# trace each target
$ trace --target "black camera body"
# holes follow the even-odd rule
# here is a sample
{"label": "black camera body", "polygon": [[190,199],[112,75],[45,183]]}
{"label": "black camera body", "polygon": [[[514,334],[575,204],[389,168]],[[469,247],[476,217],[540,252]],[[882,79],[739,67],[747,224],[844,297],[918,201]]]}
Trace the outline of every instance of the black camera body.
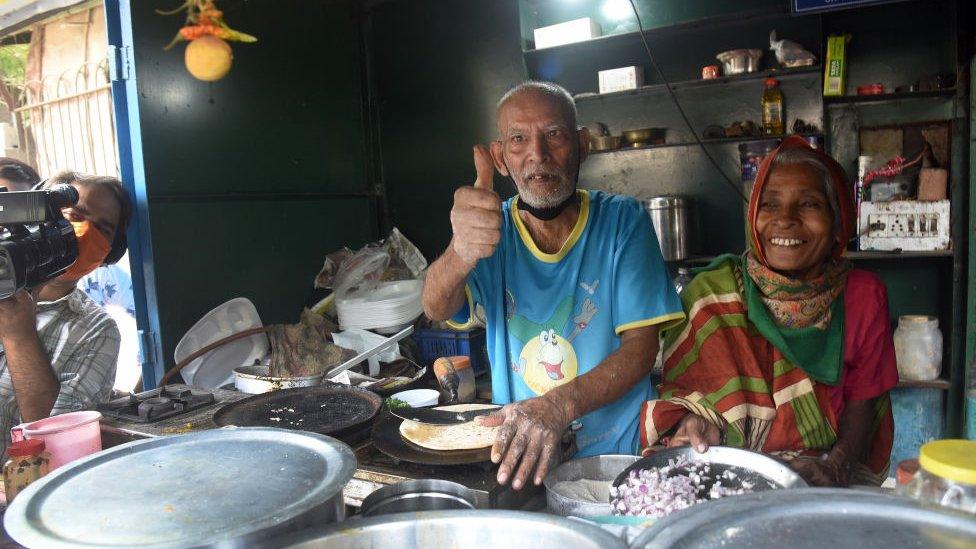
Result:
{"label": "black camera body", "polygon": [[74,263],[78,256],[78,246],[73,227],[62,215],[61,209],[76,204],[79,197],[77,190],[69,185],[60,185],[50,189],[19,192],[0,192],[0,292],[0,300],[9,297],[21,289],[31,289],[58,276]]}

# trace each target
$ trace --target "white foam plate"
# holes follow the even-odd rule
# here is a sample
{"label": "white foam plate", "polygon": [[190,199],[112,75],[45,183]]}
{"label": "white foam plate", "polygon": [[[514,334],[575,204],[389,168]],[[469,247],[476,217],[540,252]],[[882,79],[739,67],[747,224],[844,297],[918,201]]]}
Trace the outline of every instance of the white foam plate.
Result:
{"label": "white foam plate", "polygon": [[[219,387],[234,382],[233,370],[238,367],[252,364],[257,360],[263,360],[269,352],[269,344],[266,334],[257,334],[224,345],[191,362],[182,371],[182,375],[188,384],[207,389]],[[177,363],[209,344],[223,338],[248,329],[261,327],[263,324],[253,303],[247,298],[240,297],[228,301],[216,307],[201,318],[193,327],[189,329],[177,345],[174,352],[174,357]]]}

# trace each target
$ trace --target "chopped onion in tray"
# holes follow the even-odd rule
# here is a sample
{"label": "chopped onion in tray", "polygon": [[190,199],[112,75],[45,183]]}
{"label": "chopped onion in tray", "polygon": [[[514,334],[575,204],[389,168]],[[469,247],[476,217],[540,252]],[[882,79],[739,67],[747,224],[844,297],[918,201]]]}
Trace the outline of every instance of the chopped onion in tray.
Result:
{"label": "chopped onion in tray", "polygon": [[[655,517],[660,518],[707,500],[753,492],[754,486],[749,482],[738,482],[738,474],[729,470],[712,473],[711,464],[704,462],[697,462],[683,456],[671,460],[664,466],[652,469],[634,470],[629,473],[626,482],[617,487],[610,487],[611,509],[614,515]],[[722,485],[723,480],[728,484],[738,484],[733,486]],[[706,489],[710,483],[712,488]]]}

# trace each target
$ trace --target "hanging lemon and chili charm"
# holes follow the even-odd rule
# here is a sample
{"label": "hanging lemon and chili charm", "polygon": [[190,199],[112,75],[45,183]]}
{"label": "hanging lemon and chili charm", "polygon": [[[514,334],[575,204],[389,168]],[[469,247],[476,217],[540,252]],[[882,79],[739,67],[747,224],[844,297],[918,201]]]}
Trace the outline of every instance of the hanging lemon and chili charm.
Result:
{"label": "hanging lemon and chili charm", "polygon": [[183,4],[174,10],[166,11],[156,10],[159,15],[174,15],[185,11],[187,15],[186,22],[171,42],[163,49],[168,51],[179,42],[188,41],[184,58],[186,68],[193,77],[203,81],[212,82],[223,78],[230,70],[233,58],[232,50],[228,41],[248,43],[256,42],[258,38],[230,28],[224,20],[222,11],[217,9],[213,0],[185,0]]}

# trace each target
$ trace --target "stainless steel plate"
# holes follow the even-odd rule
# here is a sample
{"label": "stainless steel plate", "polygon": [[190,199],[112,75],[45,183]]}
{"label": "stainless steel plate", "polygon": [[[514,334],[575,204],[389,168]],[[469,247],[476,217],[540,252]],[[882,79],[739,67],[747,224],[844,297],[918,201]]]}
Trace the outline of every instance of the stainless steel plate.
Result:
{"label": "stainless steel plate", "polygon": [[457,548],[482,547],[497,549],[553,548],[594,549],[622,549],[627,546],[622,540],[593,524],[540,513],[509,511],[439,511],[391,514],[360,520],[350,520],[337,527],[306,530],[284,540],[277,540],[266,547],[302,549],[321,548],[333,549],[394,547],[401,549]]}
{"label": "stainless steel plate", "polygon": [[911,500],[856,490],[842,489],[803,488],[795,490],[769,491],[703,503],[661,519],[634,541],[631,548],[680,548],[707,547],[768,549],[820,549],[824,548],[879,549],[911,547],[970,548],[976,546],[976,520],[973,516],[938,508],[925,507]]}
{"label": "stainless steel plate", "polygon": [[24,546],[51,548],[89,546],[188,547],[249,540],[327,521],[342,520],[341,491],[356,469],[356,459],[347,445],[325,435],[270,428],[230,428],[138,441],[118,446],[65,466],[26,488],[7,509],[4,524],[9,535]]}

